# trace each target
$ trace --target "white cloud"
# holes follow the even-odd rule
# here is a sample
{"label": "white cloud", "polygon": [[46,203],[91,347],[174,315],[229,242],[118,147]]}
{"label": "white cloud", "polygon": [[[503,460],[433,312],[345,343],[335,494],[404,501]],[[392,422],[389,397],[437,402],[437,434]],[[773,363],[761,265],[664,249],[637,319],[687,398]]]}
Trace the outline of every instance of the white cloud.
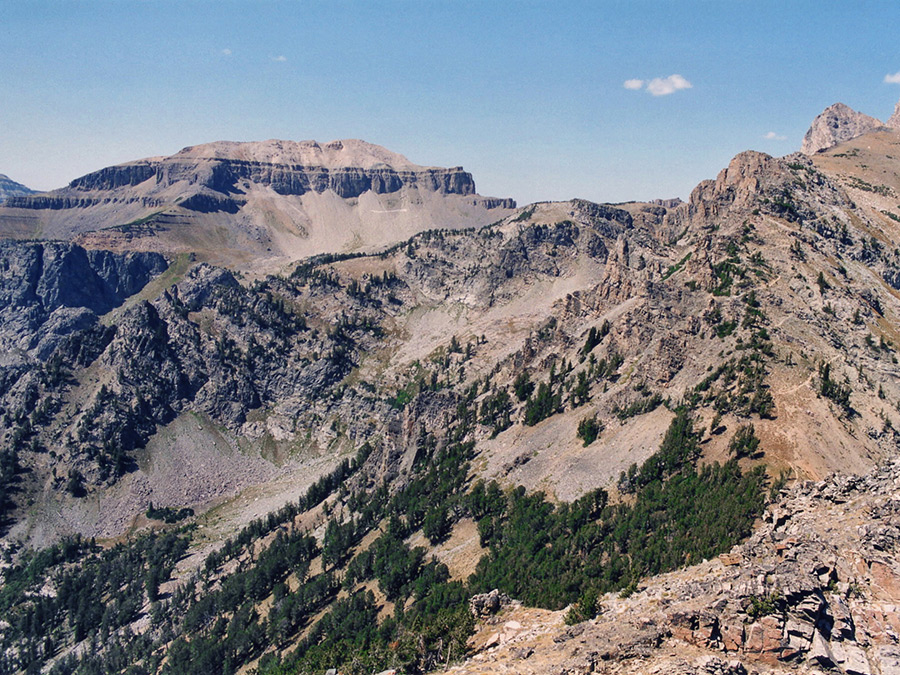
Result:
{"label": "white cloud", "polygon": [[274,56],[272,60],[278,62],[285,62],[289,59],[283,55],[279,55],[275,57]]}
{"label": "white cloud", "polygon": [[889,83],[900,84],[900,70],[897,73],[885,75],[884,80],[885,83]]}
{"label": "white cloud", "polygon": [[770,131],[762,137],[767,140],[773,140],[782,141],[787,140],[787,136],[780,135],[773,131]]}
{"label": "white cloud", "polygon": [[629,79],[624,82],[624,88],[631,90],[638,90],[644,87],[644,81],[640,79]]}
{"label": "white cloud", "polygon": [[654,96],[661,96],[671,94],[679,90],[692,88],[692,84],[679,74],[674,74],[664,78],[655,78],[649,81],[645,89]]}
{"label": "white cloud", "polygon": [[222,55],[227,56],[233,55],[232,54],[232,50],[228,48],[226,48],[221,50]]}

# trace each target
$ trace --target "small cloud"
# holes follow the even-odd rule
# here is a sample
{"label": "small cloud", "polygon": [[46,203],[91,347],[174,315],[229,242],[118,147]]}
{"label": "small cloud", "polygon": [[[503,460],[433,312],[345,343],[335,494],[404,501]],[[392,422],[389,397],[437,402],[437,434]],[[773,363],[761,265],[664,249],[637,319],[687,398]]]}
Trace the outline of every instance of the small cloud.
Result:
{"label": "small cloud", "polygon": [[272,58],[272,60],[276,62],[285,62],[289,59],[283,55],[279,55]]}
{"label": "small cloud", "polygon": [[662,96],[671,94],[679,90],[692,88],[692,84],[679,74],[674,74],[664,78],[654,78],[647,84],[646,89],[654,96]]}
{"label": "small cloud", "polygon": [[770,131],[762,137],[767,140],[771,140],[782,141],[787,140],[787,136],[780,135],[773,131]]}
{"label": "small cloud", "polygon": [[228,48],[226,48],[221,50],[221,54],[225,56],[228,56],[232,55],[232,50]]}
{"label": "small cloud", "polygon": [[629,79],[624,82],[624,88],[631,90],[638,90],[644,87],[644,81],[640,79]]}
{"label": "small cloud", "polygon": [[896,72],[898,73],[884,75],[884,82],[887,83],[900,84],[900,71]]}

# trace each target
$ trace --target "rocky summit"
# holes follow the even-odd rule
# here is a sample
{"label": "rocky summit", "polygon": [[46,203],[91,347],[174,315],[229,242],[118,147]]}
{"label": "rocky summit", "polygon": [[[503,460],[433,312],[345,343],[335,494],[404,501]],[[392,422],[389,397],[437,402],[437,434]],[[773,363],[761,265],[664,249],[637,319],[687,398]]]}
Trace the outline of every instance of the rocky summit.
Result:
{"label": "rocky summit", "polygon": [[805,154],[809,155],[834,146],[842,142],[855,138],[883,126],[879,120],[854,110],[842,103],[836,103],[824,110],[821,114],[816,117],[804,137],[801,150]]}
{"label": "rocky summit", "polygon": [[363,141],[214,143],[98,171],[54,193],[16,198],[0,211],[9,239],[0,246],[0,571],[0,672],[222,674],[429,672],[490,673],[898,673],[898,445],[900,441],[900,131],[854,117],[837,105],[815,124],[817,151],[779,157],[745,151],[682,200],[602,205],[579,199],[518,206],[476,195],[471,176],[460,169],[425,168]]}

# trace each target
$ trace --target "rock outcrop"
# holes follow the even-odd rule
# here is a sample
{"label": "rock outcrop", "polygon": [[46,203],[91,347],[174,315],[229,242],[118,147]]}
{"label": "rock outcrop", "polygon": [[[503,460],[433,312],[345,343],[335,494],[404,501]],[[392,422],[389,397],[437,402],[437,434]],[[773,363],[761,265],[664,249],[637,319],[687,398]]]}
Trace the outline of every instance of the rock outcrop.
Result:
{"label": "rock outcrop", "polygon": [[[355,198],[368,191],[378,194],[390,194],[412,185],[440,194],[475,195],[475,185],[471,175],[459,167],[447,168],[416,167],[405,162],[398,168],[382,164],[366,167],[346,166],[342,167],[299,164],[287,164],[198,155],[182,151],[172,157],[110,167],[73,180],[66,189],[37,198],[23,196],[12,199],[8,205],[15,208],[36,209],[82,208],[98,203],[96,196],[93,200],[77,197],[81,193],[107,192],[126,187],[137,187],[150,180],[150,193],[164,192],[175,185],[195,191],[180,203],[182,207],[201,212],[236,211],[247,203],[239,183],[248,182],[271,188],[276,194],[301,196],[310,192],[320,193],[330,190],[343,199]],[[124,196],[124,203],[143,199],[143,195]],[[509,209],[511,201],[500,202]]]}
{"label": "rock outcrop", "polygon": [[89,251],[75,245],[56,242],[32,242],[24,243],[0,241],[0,344],[9,354],[24,353],[45,360],[64,336],[93,325],[98,316],[105,314],[142,288],[152,278],[166,269],[168,263],[162,255],[154,253],[117,254],[106,251]]}
{"label": "rock outcrop", "polygon": [[805,154],[810,155],[879,128],[884,125],[879,120],[854,110],[840,102],[830,106],[814,119],[811,126],[804,137],[801,150]]}

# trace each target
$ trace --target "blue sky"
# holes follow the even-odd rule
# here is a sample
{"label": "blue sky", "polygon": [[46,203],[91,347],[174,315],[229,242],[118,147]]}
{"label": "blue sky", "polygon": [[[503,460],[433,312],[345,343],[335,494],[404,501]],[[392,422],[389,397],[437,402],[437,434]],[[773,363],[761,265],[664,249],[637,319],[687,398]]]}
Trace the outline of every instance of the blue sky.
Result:
{"label": "blue sky", "polygon": [[812,118],[836,100],[885,120],[900,97],[900,84],[884,80],[900,71],[900,4],[896,0],[843,2],[742,0],[642,1],[341,0],[301,1],[10,0],[4,6],[0,31],[0,172],[37,189],[53,189],[82,174],[131,159],[174,153],[184,146],[218,140],[363,138],[427,165],[462,165],[473,174],[481,194],[515,197],[520,203],[580,197],[600,202],[687,196],[699,180],[714,177],[734,154],[750,148],[781,156],[797,149]]}

